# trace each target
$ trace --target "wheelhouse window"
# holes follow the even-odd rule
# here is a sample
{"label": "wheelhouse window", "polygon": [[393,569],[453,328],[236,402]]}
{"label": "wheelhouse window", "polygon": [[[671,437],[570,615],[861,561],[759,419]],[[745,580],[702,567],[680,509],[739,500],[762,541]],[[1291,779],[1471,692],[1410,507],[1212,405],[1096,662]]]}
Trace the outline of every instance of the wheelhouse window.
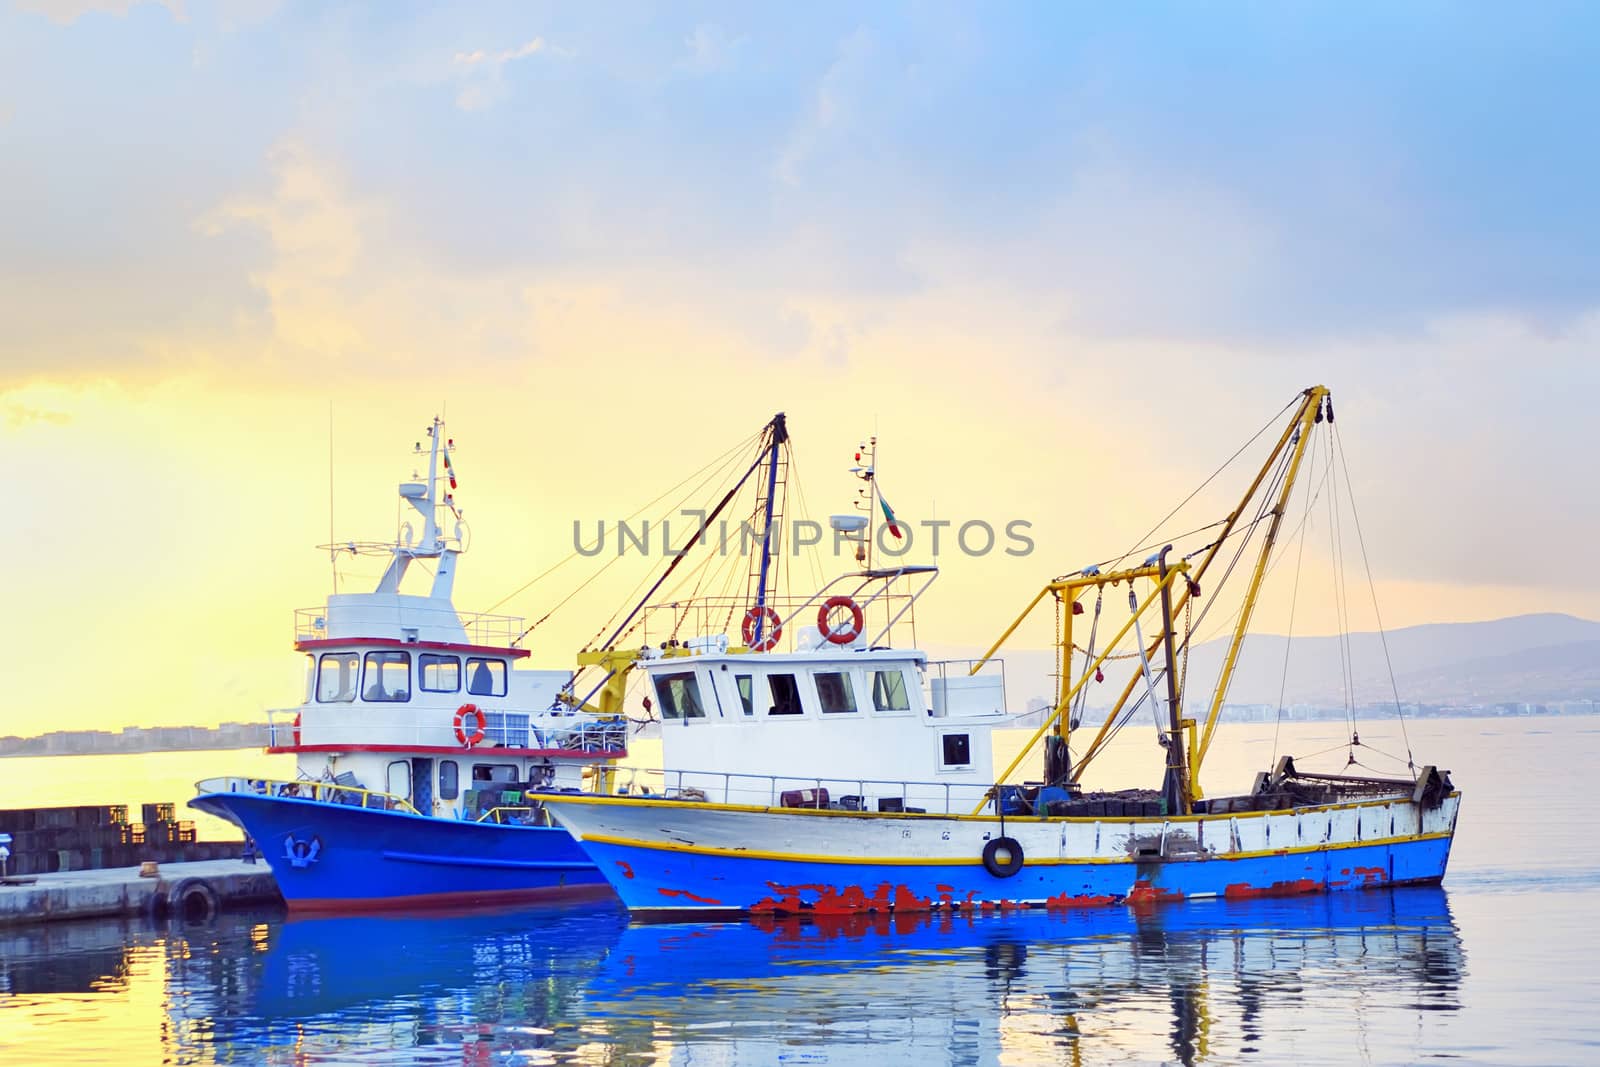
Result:
{"label": "wheelhouse window", "polygon": [[409,700],[410,678],[410,654],[405,652],[368,652],[365,659],[363,682],[363,700],[370,702],[401,702]]}
{"label": "wheelhouse window", "polygon": [[409,800],[411,795],[411,766],[409,761],[403,760],[389,762],[386,773],[386,793],[404,800]]}
{"label": "wheelhouse window", "polygon": [[323,654],[318,661],[316,699],[320,702],[351,702],[355,700],[359,667],[359,657],[356,652]]}
{"label": "wheelhouse window", "polygon": [[439,763],[439,784],[438,791],[440,800],[453,800],[459,797],[459,765],[455,761],[444,760]]}
{"label": "wheelhouse window", "polygon": [[849,675],[843,672],[820,672],[815,676],[821,711],[829,714],[857,712],[857,707]]}
{"label": "wheelhouse window", "polygon": [[507,692],[506,666],[505,661],[470,657],[467,661],[468,693],[472,695],[503,697]]}
{"label": "wheelhouse window", "polygon": [[705,718],[705,713],[697,680],[693,671],[662,675],[655,678],[655,687],[660,702],[662,719]]}
{"label": "wheelhouse window", "polygon": [[874,710],[882,712],[909,711],[910,705],[904,673],[900,669],[872,671],[872,697]]}
{"label": "wheelhouse window", "polygon": [[948,733],[941,736],[942,754],[942,765],[947,768],[966,767],[971,765],[970,738],[967,733]]}
{"label": "wheelhouse window", "polygon": [[474,764],[472,768],[473,789],[485,788],[492,784],[515,783],[518,779],[516,764]]}
{"label": "wheelhouse window", "polygon": [[753,675],[736,675],[735,679],[744,715],[752,716],[754,712]]}
{"label": "wheelhouse window", "polygon": [[768,712],[770,716],[803,714],[799,687],[794,674],[769,674],[767,679],[772,701]]}
{"label": "wheelhouse window", "polygon": [[421,653],[418,660],[418,683],[421,690],[432,692],[458,692],[461,684],[461,666],[459,657],[428,653]]}

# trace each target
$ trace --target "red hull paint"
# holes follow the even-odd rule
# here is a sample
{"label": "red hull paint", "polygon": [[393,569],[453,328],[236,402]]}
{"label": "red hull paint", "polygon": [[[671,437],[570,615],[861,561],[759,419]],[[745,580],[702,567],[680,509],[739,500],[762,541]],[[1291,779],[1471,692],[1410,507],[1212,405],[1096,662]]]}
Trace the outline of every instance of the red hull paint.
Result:
{"label": "red hull paint", "polygon": [[1322,883],[1310,878],[1304,878],[1257,887],[1245,884],[1237,884],[1226,886],[1223,895],[1225,899],[1233,900],[1278,897],[1318,893],[1324,891],[1325,887]]}
{"label": "red hull paint", "polygon": [[1141,880],[1136,882],[1127,895],[1127,903],[1135,906],[1159,903],[1179,902],[1185,900],[1185,895],[1180,891],[1168,890],[1155,886],[1149,882]]}
{"label": "red hull paint", "polygon": [[388,745],[354,744],[316,744],[312,745],[270,746],[265,750],[271,754],[316,753],[434,753],[461,756],[469,755],[555,758],[591,761],[626,758],[626,749],[589,751],[557,749],[489,748],[470,748],[450,746]]}
{"label": "red hull paint", "polygon": [[[905,885],[893,886],[886,882],[878,885],[870,896],[861,886],[848,886],[838,890],[826,885],[800,885],[786,886],[769,883],[776,896],[769,896],[750,908],[751,913],[784,914],[798,914],[845,915],[864,912],[915,911],[930,911],[934,905],[929,899],[915,896]],[[802,905],[801,893],[810,890],[818,894],[816,901],[808,906]]]}
{"label": "red hull paint", "polygon": [[297,641],[295,647],[297,651],[312,651],[328,648],[346,648],[352,646],[388,648],[413,648],[499,655],[514,659],[526,658],[531,654],[529,650],[505,647],[426,641],[405,642],[395,639],[353,637],[349,638],[328,638]]}
{"label": "red hull paint", "polygon": [[452,909],[471,910],[517,903],[558,902],[607,899],[614,896],[608,885],[550,887],[523,890],[467,891],[409,896],[356,899],[324,898],[287,901],[288,911],[294,915],[448,910]]}

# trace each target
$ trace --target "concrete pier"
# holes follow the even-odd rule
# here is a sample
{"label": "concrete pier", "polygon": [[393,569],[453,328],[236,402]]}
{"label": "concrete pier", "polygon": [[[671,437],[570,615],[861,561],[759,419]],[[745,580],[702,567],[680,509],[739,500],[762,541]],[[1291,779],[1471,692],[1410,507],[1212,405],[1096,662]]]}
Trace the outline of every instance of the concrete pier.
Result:
{"label": "concrete pier", "polygon": [[0,884],[0,926],[102,916],[133,915],[174,915],[204,918],[224,910],[250,905],[282,903],[271,869],[265,863],[249,864],[239,860],[206,861],[160,864],[158,877],[141,877],[137,866],[36,875],[31,885]]}

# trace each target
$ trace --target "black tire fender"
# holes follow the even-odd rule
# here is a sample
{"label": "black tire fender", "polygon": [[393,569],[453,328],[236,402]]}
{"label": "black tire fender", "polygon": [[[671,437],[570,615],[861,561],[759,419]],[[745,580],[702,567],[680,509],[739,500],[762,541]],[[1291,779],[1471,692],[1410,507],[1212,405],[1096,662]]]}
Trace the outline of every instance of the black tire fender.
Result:
{"label": "black tire fender", "polygon": [[1024,852],[1019,842],[1010,837],[1002,836],[991,840],[985,845],[982,855],[983,864],[990,874],[998,878],[1008,878],[1018,873],[1024,864]]}
{"label": "black tire fender", "polygon": [[203,878],[183,878],[170,888],[166,896],[166,910],[168,915],[175,918],[194,920],[213,920],[221,911],[219,896],[213,886]]}

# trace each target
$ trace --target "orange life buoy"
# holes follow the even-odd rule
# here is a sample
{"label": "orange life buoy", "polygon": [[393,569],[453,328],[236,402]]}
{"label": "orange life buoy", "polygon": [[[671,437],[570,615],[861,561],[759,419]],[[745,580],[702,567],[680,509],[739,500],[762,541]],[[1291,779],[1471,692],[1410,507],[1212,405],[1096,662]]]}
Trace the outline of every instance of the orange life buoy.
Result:
{"label": "orange life buoy", "polygon": [[[475,704],[467,703],[459,707],[454,718],[455,736],[464,747],[472,748],[485,738],[486,717]],[[466,726],[469,716],[474,724],[470,734]]]}
{"label": "orange life buoy", "polygon": [[[837,595],[828,599],[821,607],[818,618],[818,627],[821,633],[829,642],[839,645],[847,645],[859,638],[864,628],[864,614],[862,609],[852,598],[842,595]],[[830,614],[834,608],[848,608],[851,613],[851,623],[847,629],[833,629],[830,623]]]}
{"label": "orange life buoy", "polygon": [[[751,607],[745,614],[741,629],[741,635],[746,646],[753,651],[766,652],[777,646],[782,633],[781,619],[771,606]],[[755,627],[758,622],[762,623],[761,639],[759,643],[754,642]]]}
{"label": "orange life buoy", "polygon": [[291,735],[293,745],[298,747],[301,743],[301,715],[297,713],[293,720]]}

